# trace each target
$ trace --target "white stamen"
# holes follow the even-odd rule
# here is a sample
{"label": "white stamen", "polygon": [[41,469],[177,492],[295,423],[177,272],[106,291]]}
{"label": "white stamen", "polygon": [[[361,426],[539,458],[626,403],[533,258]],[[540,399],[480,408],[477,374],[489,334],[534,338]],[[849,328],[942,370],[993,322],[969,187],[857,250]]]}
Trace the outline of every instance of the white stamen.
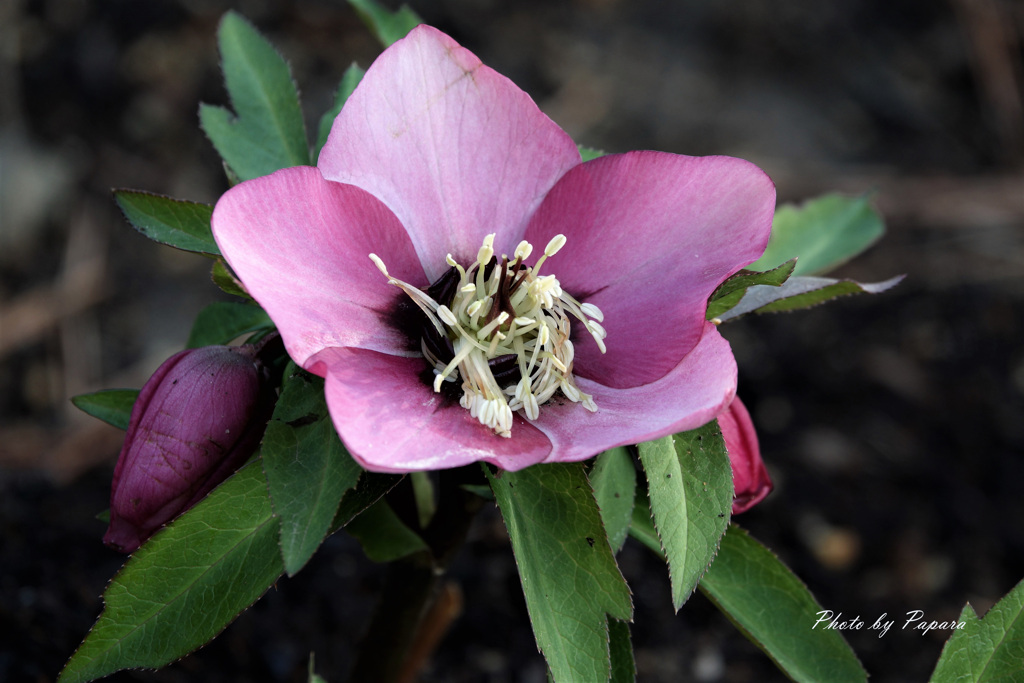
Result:
{"label": "white stamen", "polygon": [[550,361],[559,371],[563,373],[567,373],[568,369],[566,365],[554,355],[549,356]]}
{"label": "white stamen", "polygon": [[496,233],[491,233],[484,238],[482,247],[478,251],[477,260],[481,267],[489,263],[494,254],[493,247],[493,241]]}
{"label": "white stamen", "polygon": [[376,254],[370,252],[369,257],[373,262],[376,266],[385,276],[391,278],[384,263]]}
{"label": "white stamen", "polygon": [[522,240],[517,246],[514,252],[514,256],[518,259],[523,260],[528,259],[533,250],[533,246],[525,240]]}
{"label": "white stamen", "polygon": [[496,319],[487,324],[476,333],[477,339],[484,339],[499,326],[508,320],[509,314],[505,312],[501,312]]}
{"label": "white stamen", "polygon": [[558,253],[567,242],[567,238],[562,234],[558,234],[552,238],[544,250],[544,254],[549,257],[551,257]]}
{"label": "white stamen", "polygon": [[536,420],[539,416],[539,407],[537,399],[533,394],[527,394],[524,406],[527,418],[531,420]]}
{"label": "white stamen", "polygon": [[568,379],[564,379],[560,382],[559,386],[563,393],[570,401],[579,402],[580,398],[580,392]]}
{"label": "white stamen", "polygon": [[[461,382],[462,395],[459,402],[472,417],[499,436],[510,437],[516,411],[531,422],[539,417],[540,407],[560,392],[569,401],[581,404],[589,412],[597,409],[592,397],[579,389],[572,373],[576,350],[570,336],[573,317],[583,325],[604,353],[607,332],[603,325],[604,315],[596,305],[580,302],[564,291],[555,274],[539,274],[545,260],[559,252],[567,243],[564,234],[552,238],[533,268],[523,263],[533,253],[533,246],[523,239],[515,248],[513,260],[504,254],[495,262],[494,233],[486,235],[473,263],[463,269],[449,253],[444,260],[458,275],[457,287],[449,300],[436,301],[424,290],[391,277],[381,259],[372,253],[369,257],[390,283],[402,289],[418,306],[442,338],[452,343],[452,359],[446,364],[432,350],[438,343],[421,340],[420,351],[433,371],[433,391],[440,392],[445,383]],[[514,363],[502,364],[502,377],[508,377],[507,367],[519,371],[515,381],[497,380],[489,361],[507,355],[515,358]]]}
{"label": "white stamen", "polygon": [[580,305],[580,309],[583,314],[599,322],[604,322],[604,316],[601,310],[596,305],[589,303],[584,303]]}
{"label": "white stamen", "polygon": [[458,322],[457,318],[447,306],[441,305],[437,309],[438,316],[444,323],[450,326],[455,326]]}
{"label": "white stamen", "polygon": [[592,320],[586,323],[587,329],[596,337],[604,340],[607,336],[607,332],[603,326],[596,321]]}

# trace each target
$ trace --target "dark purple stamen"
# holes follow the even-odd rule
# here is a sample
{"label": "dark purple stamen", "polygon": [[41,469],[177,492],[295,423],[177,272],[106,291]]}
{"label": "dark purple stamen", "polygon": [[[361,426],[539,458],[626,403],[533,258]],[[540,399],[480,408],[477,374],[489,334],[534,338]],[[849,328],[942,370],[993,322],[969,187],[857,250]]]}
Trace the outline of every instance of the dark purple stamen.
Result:
{"label": "dark purple stamen", "polygon": [[425,290],[428,295],[435,301],[442,305],[449,307],[451,306],[458,288],[460,280],[460,275],[455,267],[450,267],[446,272]]}
{"label": "dark purple stamen", "polygon": [[488,360],[488,365],[495,380],[500,387],[509,386],[518,383],[522,376],[516,354],[505,354]]}
{"label": "dark purple stamen", "polygon": [[423,315],[423,322],[421,328],[422,338],[425,346],[434,356],[439,361],[447,365],[454,357],[454,347],[452,341],[445,336],[441,335],[430,321]]}
{"label": "dark purple stamen", "polygon": [[509,291],[508,260],[507,257],[502,259],[502,268],[495,299],[491,308],[484,322],[486,326],[498,317],[501,312],[507,312],[510,318],[514,318],[516,314],[512,306]]}

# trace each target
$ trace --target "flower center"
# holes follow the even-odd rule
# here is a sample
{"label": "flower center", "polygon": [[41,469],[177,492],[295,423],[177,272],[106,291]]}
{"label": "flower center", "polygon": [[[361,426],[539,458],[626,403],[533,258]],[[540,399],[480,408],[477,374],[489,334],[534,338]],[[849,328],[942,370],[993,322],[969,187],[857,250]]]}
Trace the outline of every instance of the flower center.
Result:
{"label": "flower center", "polygon": [[555,275],[539,275],[541,266],[567,243],[564,235],[556,235],[533,267],[523,265],[534,249],[528,241],[519,242],[511,261],[506,254],[498,261],[493,250],[494,233],[486,236],[474,262],[464,268],[448,255],[449,270],[425,291],[390,276],[383,261],[373,253],[369,255],[380,271],[407,294],[426,315],[421,342],[421,353],[434,369],[433,391],[440,392],[444,383],[462,381],[461,403],[479,422],[505,438],[510,437],[514,411],[521,411],[527,420],[537,420],[540,408],[558,392],[594,413],[597,409],[592,396],[579,390],[572,373],[574,350],[570,337],[570,316],[579,319],[605,353],[603,315],[594,304],[582,303],[563,291]]}

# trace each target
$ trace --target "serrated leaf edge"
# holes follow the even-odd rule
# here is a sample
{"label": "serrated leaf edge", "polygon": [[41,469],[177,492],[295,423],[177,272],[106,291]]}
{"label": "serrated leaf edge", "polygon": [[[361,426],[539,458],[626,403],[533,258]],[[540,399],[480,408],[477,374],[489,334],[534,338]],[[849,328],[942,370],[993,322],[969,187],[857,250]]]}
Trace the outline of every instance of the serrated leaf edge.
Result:
{"label": "serrated leaf edge", "polygon": [[[57,683],[65,682],[65,675],[68,665],[72,662],[102,619],[107,609],[106,594],[110,588],[126,569],[135,556],[133,553],[107,583],[102,595],[103,607],[100,614],[79,645],[66,662],[58,678]],[[172,599],[163,603],[162,608],[149,616],[143,621],[133,626],[131,631],[115,643],[119,643],[161,613],[162,609],[172,602],[178,600],[188,589],[176,594]],[[215,637],[221,633],[229,626],[244,612],[259,600],[276,583],[276,579],[258,596],[250,603],[235,613],[213,637]],[[273,514],[238,541],[230,550],[232,551],[242,543],[255,537],[265,526],[279,520],[277,516]],[[122,670],[155,670],[182,660],[197,650],[190,651],[155,668],[145,667],[123,667],[101,675],[103,677]],[[200,575],[200,579],[218,563],[214,562]],[[172,525],[168,524],[153,536],[154,539],[158,534],[162,534]],[[116,644],[102,651],[103,655],[118,644]],[[79,679],[72,679],[89,681],[96,680],[95,678]],[[212,638],[199,647],[211,642]],[[90,658],[90,662],[97,658]],[[195,583],[194,581],[189,588]]]}

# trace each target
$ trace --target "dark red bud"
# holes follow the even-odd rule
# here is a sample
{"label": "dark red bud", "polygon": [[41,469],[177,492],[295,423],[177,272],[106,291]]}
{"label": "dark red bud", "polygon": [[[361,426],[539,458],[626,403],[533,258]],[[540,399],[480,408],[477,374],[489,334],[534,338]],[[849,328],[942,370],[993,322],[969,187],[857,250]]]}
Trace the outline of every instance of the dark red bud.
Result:
{"label": "dark red bud", "polygon": [[111,496],[110,525],[103,540],[109,547],[131,553],[162,526],[195,504],[217,485],[237,470],[256,451],[273,409],[275,394],[269,371],[259,356],[266,344],[236,347],[214,346],[185,350],[169,358],[144,385],[133,407],[125,439],[114,473]]}
{"label": "dark red bud", "polygon": [[733,472],[734,489],[733,516],[746,511],[761,501],[771,492],[773,485],[761,457],[757,436],[749,413],[737,396],[724,412],[717,417],[725,441]]}

